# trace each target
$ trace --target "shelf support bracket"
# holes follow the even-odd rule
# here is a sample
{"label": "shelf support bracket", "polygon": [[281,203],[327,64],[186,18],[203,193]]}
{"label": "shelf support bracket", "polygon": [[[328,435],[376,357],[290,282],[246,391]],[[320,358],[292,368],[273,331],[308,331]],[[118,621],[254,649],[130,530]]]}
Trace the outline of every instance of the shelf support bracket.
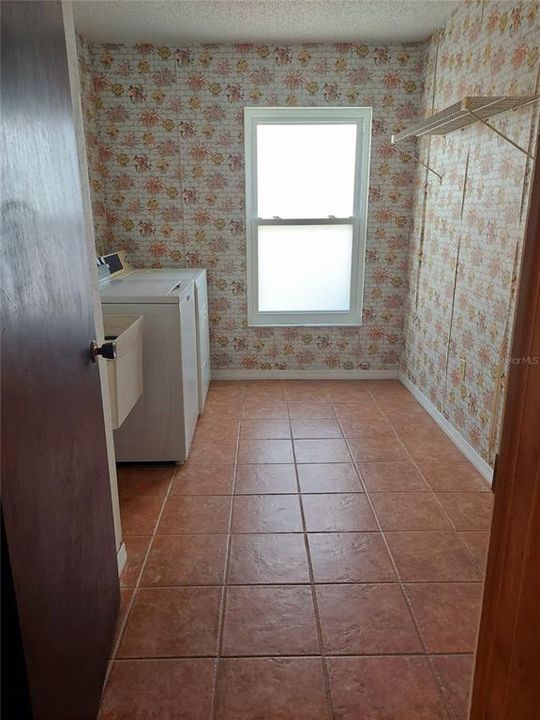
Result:
{"label": "shelf support bracket", "polygon": [[412,153],[404,148],[397,142],[394,139],[394,135],[392,135],[391,142],[398,150],[412,159],[432,173],[438,177],[441,183],[444,177],[441,175],[420,159],[420,157],[416,154]]}
{"label": "shelf support bracket", "polygon": [[475,112],[467,108],[467,112],[471,115],[478,121],[493,131],[499,136],[526,155],[534,161],[536,157],[530,153],[525,149],[512,140],[505,134],[499,130],[486,120],[480,116]]}

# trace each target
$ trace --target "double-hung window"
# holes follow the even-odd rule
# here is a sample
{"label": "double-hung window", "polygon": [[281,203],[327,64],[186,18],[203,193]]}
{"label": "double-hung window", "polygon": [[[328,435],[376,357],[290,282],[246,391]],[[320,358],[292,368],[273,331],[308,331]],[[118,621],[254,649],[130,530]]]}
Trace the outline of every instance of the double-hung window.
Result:
{"label": "double-hung window", "polygon": [[371,108],[346,107],[342,108],[246,108],[244,112],[246,175],[248,304],[248,324],[252,326],[339,325],[361,325],[371,129]]}

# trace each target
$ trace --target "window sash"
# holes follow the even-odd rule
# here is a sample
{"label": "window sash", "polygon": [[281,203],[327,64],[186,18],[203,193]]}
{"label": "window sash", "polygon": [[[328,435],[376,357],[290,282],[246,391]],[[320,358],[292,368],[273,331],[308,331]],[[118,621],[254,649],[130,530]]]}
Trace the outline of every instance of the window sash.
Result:
{"label": "window sash", "polygon": [[[367,220],[367,195],[369,179],[369,164],[371,131],[371,108],[246,108],[244,122],[245,132],[246,185],[248,320],[248,326],[358,326],[362,324],[362,313],[365,243]],[[257,125],[272,123],[281,124],[357,124],[354,200],[353,214],[349,217],[287,218],[276,217],[270,218],[257,217]],[[258,262],[258,227],[266,225],[331,225],[348,224],[353,225],[350,309],[346,311],[297,312],[293,311],[268,312],[258,310],[259,291],[258,284],[259,273]]]}
{"label": "window sash", "polygon": [[325,225],[348,224],[353,224],[356,219],[353,215],[345,218],[295,218],[262,218],[258,217],[253,219],[257,225]]}

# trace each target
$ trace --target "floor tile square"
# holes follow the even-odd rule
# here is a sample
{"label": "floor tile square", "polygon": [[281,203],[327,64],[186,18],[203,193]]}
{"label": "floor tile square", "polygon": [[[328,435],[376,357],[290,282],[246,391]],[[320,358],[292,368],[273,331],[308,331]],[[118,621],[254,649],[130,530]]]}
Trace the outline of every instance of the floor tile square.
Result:
{"label": "floor tile square", "polygon": [[308,494],[302,495],[302,501],[306,524],[308,532],[337,532],[378,530],[377,523],[365,494],[360,493],[354,494],[347,493],[341,494],[324,494]]}
{"label": "floor tile square", "polygon": [[308,535],[311,560],[315,583],[351,583],[384,582],[397,581],[391,560],[381,533],[375,532],[368,532],[362,533],[350,532],[348,533],[312,533]]}
{"label": "floor tile square", "polygon": [[431,657],[431,661],[439,681],[443,697],[452,714],[454,720],[468,720],[469,700],[472,682],[474,656],[470,655],[439,655]]}
{"label": "floor tile square", "polygon": [[[191,445],[190,454],[192,458],[194,451],[201,451],[201,454],[211,454],[215,450],[219,452],[228,452],[234,454],[236,450],[237,442],[237,432],[232,435],[224,434],[219,440],[214,433],[210,434],[204,434],[195,432]],[[217,465],[221,463],[220,462],[213,463]],[[232,461],[234,464],[234,456]],[[226,422],[224,419],[222,422]],[[183,466],[179,468],[181,470]]]}
{"label": "floor tile square", "polygon": [[326,388],[322,386],[316,387],[298,387],[294,388],[285,386],[285,397],[289,403],[292,402],[296,402],[320,404],[329,403],[330,401],[330,397]]}
{"label": "floor tile square", "polygon": [[120,509],[122,532],[124,536],[137,535],[152,535],[164,502],[162,497],[150,496],[144,496],[129,495],[131,496],[121,498]]}
{"label": "floor tile square", "polygon": [[208,395],[206,401],[203,414],[199,418],[196,428],[196,433],[201,431],[206,425],[218,422],[220,416],[225,417],[230,421],[237,425],[240,420],[243,401],[243,397],[234,397],[216,399]]}
{"label": "floor tile square", "polygon": [[287,439],[291,437],[290,425],[288,419],[284,420],[257,420],[253,419],[249,420],[242,420],[240,431],[240,439]]}
{"label": "floor tile square", "polygon": [[436,422],[432,418],[415,400],[402,401],[390,403],[389,409],[382,408],[392,426],[400,436],[420,440],[425,439],[429,441],[432,435],[437,440],[443,438],[448,439]]}
{"label": "floor tile square", "polygon": [[254,464],[238,465],[235,490],[235,495],[248,494],[280,494],[297,493],[298,489],[294,464]]}
{"label": "floor tile square", "polygon": [[179,588],[145,588],[137,590],[118,652],[118,658],[178,657],[209,656],[217,655],[218,630],[222,588],[214,587]]}
{"label": "floor tile square", "polygon": [[388,462],[399,461],[407,461],[408,457],[406,452],[402,445],[393,434],[385,436],[367,437],[352,438],[348,440],[349,449],[353,458],[356,462],[365,462],[384,461]]}
{"label": "floor tile square", "polygon": [[398,530],[453,530],[452,525],[431,492],[423,492],[408,491],[404,492],[389,492],[371,493],[370,498],[379,521],[383,530],[387,531]]}
{"label": "floor tile square", "polygon": [[278,380],[249,380],[243,383],[244,387],[244,394],[243,396],[245,401],[263,401],[267,400],[274,401],[278,399],[282,399],[284,395],[284,391],[282,382]]}
{"label": "floor tile square", "polygon": [[447,714],[442,703],[438,686],[433,673],[425,656],[397,656],[338,658],[327,658],[327,664],[330,680],[330,689],[337,720],[447,720]]}
{"label": "floor tile square", "polygon": [[176,474],[170,490],[170,496],[187,495],[230,495],[232,491],[234,476],[234,464],[228,465],[214,465],[202,466],[195,469],[180,468]]}
{"label": "floor tile square", "polygon": [[119,497],[123,499],[133,496],[154,496],[164,498],[177,468],[171,463],[163,464],[151,464],[143,463],[139,464],[131,463],[122,463],[117,465],[117,471],[118,489]]}
{"label": "floor tile square", "polygon": [[219,413],[211,414],[207,414],[209,410],[205,409],[205,415],[199,418],[194,437],[206,443],[213,443],[218,444],[225,440],[228,446],[232,443],[237,441],[239,430],[240,421],[236,419],[233,420],[228,417],[222,417]]}
{"label": "floor tile square", "polygon": [[141,580],[141,586],[163,586],[167,587],[182,585],[221,585],[224,580],[227,544],[227,534],[197,534],[195,535],[157,535],[154,539]]}
{"label": "floor tile square", "polygon": [[241,439],[238,454],[238,462],[242,464],[251,463],[294,463],[292,447],[291,440],[254,439]]}
{"label": "floor tile square", "polygon": [[382,414],[374,402],[368,401],[349,400],[347,401],[334,401],[333,405],[336,416],[342,421],[364,420],[363,422],[380,420],[384,419]]}
{"label": "floor tile square", "polygon": [[363,492],[363,488],[361,482],[353,464],[351,463],[315,463],[313,464],[301,464],[297,466],[297,470],[300,484],[301,492],[306,493],[346,493]]}
{"label": "floor tile square", "polygon": [[298,496],[288,495],[246,495],[235,497],[233,510],[232,533],[264,533],[287,532],[302,532],[303,528]]}
{"label": "floor tile square", "polygon": [[302,418],[334,418],[335,414],[331,402],[288,401],[288,406],[291,419]]}
{"label": "floor tile square", "polygon": [[271,419],[288,421],[289,415],[286,401],[282,400],[273,400],[269,399],[263,400],[251,400],[249,399],[243,402],[242,411],[242,418],[267,420]]}
{"label": "floor tile square", "polygon": [[437,493],[437,497],[441,503],[458,531],[489,531],[491,524],[493,497],[491,493]]}
{"label": "floor tile square", "polygon": [[396,583],[381,583],[379,584],[360,584],[320,585],[316,586],[316,595],[325,651],[329,655],[356,654],[360,655],[375,654],[389,654],[422,652],[422,646],[400,586]]}
{"label": "floor tile square", "polygon": [[489,492],[491,488],[489,484],[469,462],[430,462],[418,464],[420,471],[434,492]]}
{"label": "floor tile square", "polygon": [[181,720],[207,720],[211,719],[216,667],[216,661],[212,659],[183,659],[157,660],[153,659],[137,660],[122,660],[114,662],[105,691],[98,720]]}
{"label": "floor tile square", "polygon": [[365,487],[370,492],[393,491],[407,491],[411,490],[422,491],[428,491],[429,487],[411,462],[369,462],[365,463],[358,463],[358,467]]}
{"label": "floor tile square", "polygon": [[304,538],[303,534],[235,534],[231,536],[231,541],[228,583],[233,584],[270,584],[309,583],[310,579]]}
{"label": "floor tile square", "polygon": [[157,528],[157,533],[170,535],[208,533],[224,533],[228,531],[231,498],[226,496],[180,496],[176,497],[169,497],[165,504],[162,516]]}
{"label": "floor tile square", "polygon": [[452,441],[436,426],[431,427],[428,431],[419,433],[408,429],[401,421],[394,423],[394,427],[408,451],[415,460],[419,462],[452,461],[464,461],[465,457]]}
{"label": "floor tile square", "polygon": [[428,653],[470,653],[475,651],[481,604],[482,587],[480,583],[422,583],[418,584],[406,584],[405,589],[417,625]]}
{"label": "floor tile square", "polygon": [[373,401],[367,390],[359,380],[357,385],[352,381],[331,381],[327,386],[330,397],[333,402],[349,402],[353,401],[359,404],[373,405]]}
{"label": "floor tile square", "polygon": [[416,582],[471,581],[479,581],[481,577],[477,567],[472,560],[463,543],[454,531],[428,531],[424,532],[388,532],[384,534],[402,581]]}
{"label": "floor tile square", "polygon": [[230,465],[235,463],[237,442],[235,437],[226,441],[222,440],[218,441],[212,440],[193,444],[189,452],[189,456],[184,466],[186,470],[192,469],[197,470],[202,466]]}
{"label": "floor tile square", "polygon": [[339,424],[336,420],[325,418],[315,418],[311,419],[292,419],[291,424],[293,437],[300,439],[337,439],[342,438],[342,435]]}
{"label": "floor tile square", "polygon": [[364,418],[355,418],[345,419],[341,418],[341,425],[343,433],[347,438],[366,438],[387,437],[393,435],[391,426],[382,416],[377,415]]}
{"label": "floor tile square", "polygon": [[319,645],[311,589],[310,587],[295,585],[278,586],[231,586],[227,590],[223,637],[222,655],[227,656],[310,655],[319,653]]}
{"label": "floor tile square", "polygon": [[347,463],[351,461],[347,446],[343,439],[305,439],[294,441],[295,454],[297,463],[330,463],[334,462],[341,463]]}
{"label": "floor tile square", "polygon": [[326,720],[330,719],[322,662],[320,658],[226,658],[221,661],[217,684],[216,713],[216,720],[254,720],[258,718],[266,720]]}

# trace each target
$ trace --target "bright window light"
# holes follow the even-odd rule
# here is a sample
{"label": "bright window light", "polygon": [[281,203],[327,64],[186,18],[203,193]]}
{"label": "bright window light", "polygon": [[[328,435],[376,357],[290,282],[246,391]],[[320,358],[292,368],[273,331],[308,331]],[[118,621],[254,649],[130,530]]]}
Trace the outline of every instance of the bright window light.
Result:
{"label": "bright window light", "polygon": [[259,288],[259,310],[263,312],[313,312],[336,311],[345,312],[350,310],[351,255],[353,230],[352,225],[326,225],[322,226],[278,225],[276,226],[259,226],[258,244]]}
{"label": "bright window light", "polygon": [[277,216],[284,218],[348,217],[353,215],[355,169],[356,125],[313,125],[300,124],[296,125],[259,125],[257,129],[257,180],[258,214],[262,219]]}
{"label": "bright window light", "polygon": [[248,249],[248,321],[250,325],[361,325],[371,123],[371,108],[245,108],[246,194]]}

